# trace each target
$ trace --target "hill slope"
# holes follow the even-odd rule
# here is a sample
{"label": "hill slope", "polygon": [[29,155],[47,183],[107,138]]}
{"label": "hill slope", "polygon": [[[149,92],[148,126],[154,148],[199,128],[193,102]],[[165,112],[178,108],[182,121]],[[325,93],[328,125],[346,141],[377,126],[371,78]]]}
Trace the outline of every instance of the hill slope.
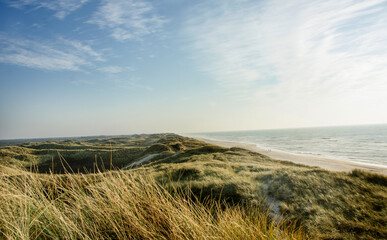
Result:
{"label": "hill slope", "polygon": [[43,173],[48,172],[63,173],[69,170],[69,166],[76,172],[91,172],[113,168],[128,168],[125,173],[151,176],[168,189],[190,189],[192,197],[204,200],[210,198],[226,201],[227,205],[255,207],[261,209],[269,209],[272,217],[282,214],[287,218],[299,221],[313,238],[330,239],[380,239],[387,238],[387,207],[387,177],[355,170],[350,173],[329,172],[317,167],[311,167],[272,159],[261,154],[238,148],[225,148],[208,144],[197,140],[172,134],[160,134],[156,135],[142,135],[123,138],[57,141],[26,144],[18,146],[5,147],[0,149],[1,164],[9,167],[2,167],[4,173],[17,166],[29,169],[30,163],[35,163],[39,172]]}

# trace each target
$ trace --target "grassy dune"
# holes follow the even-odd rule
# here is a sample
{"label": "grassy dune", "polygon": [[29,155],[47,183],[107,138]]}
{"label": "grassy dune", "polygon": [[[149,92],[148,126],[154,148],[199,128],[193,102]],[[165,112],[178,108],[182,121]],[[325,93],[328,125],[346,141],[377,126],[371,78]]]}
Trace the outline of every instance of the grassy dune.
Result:
{"label": "grassy dune", "polygon": [[[260,154],[237,148],[223,148],[192,139],[170,134],[159,134],[110,139],[71,140],[28,144],[0,148],[0,159],[2,176],[1,197],[1,211],[15,210],[10,217],[2,217],[1,224],[3,233],[12,234],[30,232],[25,229],[34,229],[34,238],[41,230],[47,237],[66,232],[65,238],[79,237],[104,238],[108,235],[112,238],[185,239],[304,239],[302,228],[313,239],[387,239],[387,177],[356,170],[350,173],[342,173],[326,171],[317,167],[311,167],[272,159]],[[97,174],[21,174],[17,167],[29,170],[32,163],[36,164],[36,170],[42,173],[65,173],[69,165],[76,172],[84,173],[98,171],[105,172]],[[136,166],[126,171],[104,171],[129,166]],[[292,224],[282,224],[281,218],[289,220]],[[23,205],[23,201],[27,203],[24,211],[18,211]],[[50,217],[59,217],[49,225]],[[32,205],[35,209],[32,215],[28,212]],[[49,226],[53,228],[46,231],[42,226]],[[26,218],[30,221],[19,226]],[[28,179],[26,187],[22,178]],[[49,192],[42,191],[48,187]],[[20,227],[13,230],[14,225]]]}
{"label": "grassy dune", "polygon": [[159,184],[151,177],[146,177],[138,172],[134,174],[121,171],[111,171],[106,173],[82,175],[67,174],[63,175],[41,175],[24,172],[16,174],[3,174],[0,178],[0,235],[6,239],[306,239],[304,232],[300,228],[285,222],[273,222],[267,214],[252,207],[248,208],[222,204],[210,200],[205,203],[194,201],[180,190],[173,191],[173,195]]}

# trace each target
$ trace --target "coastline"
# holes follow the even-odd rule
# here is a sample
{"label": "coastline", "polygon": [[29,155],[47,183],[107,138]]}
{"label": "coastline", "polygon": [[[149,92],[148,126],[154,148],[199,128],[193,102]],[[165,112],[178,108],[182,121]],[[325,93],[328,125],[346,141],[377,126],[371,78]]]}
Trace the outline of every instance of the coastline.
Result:
{"label": "coastline", "polygon": [[347,172],[351,171],[355,169],[359,169],[365,171],[378,174],[387,175],[387,167],[378,166],[342,160],[332,159],[327,158],[310,156],[306,155],[301,155],[283,152],[269,150],[257,147],[255,144],[215,140],[199,137],[193,137],[193,138],[212,144],[230,148],[231,147],[237,147],[242,148],[265,155],[274,159],[294,162],[294,163],[320,167],[327,170],[341,172]]}

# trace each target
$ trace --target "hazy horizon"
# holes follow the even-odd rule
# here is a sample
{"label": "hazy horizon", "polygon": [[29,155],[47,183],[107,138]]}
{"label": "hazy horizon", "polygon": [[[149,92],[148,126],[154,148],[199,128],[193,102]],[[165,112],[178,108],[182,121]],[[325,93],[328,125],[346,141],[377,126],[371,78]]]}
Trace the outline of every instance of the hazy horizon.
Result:
{"label": "hazy horizon", "polygon": [[348,128],[357,127],[380,126],[387,126],[387,123],[378,123],[376,124],[371,124],[349,125],[341,125],[319,126],[300,127],[286,128],[278,128],[256,129],[250,129],[228,130],[215,131],[197,132],[148,132],[150,133],[144,132],[138,132],[119,134],[113,134],[115,135],[107,134],[85,135],[78,135],[56,136],[45,136],[41,137],[21,138],[0,138],[0,141],[34,140],[45,139],[68,139],[85,138],[104,137],[108,138],[111,137],[130,136],[134,135],[149,134],[174,134],[186,136],[193,136],[198,134],[209,133],[218,133],[247,132],[251,132],[258,131],[256,132],[267,131],[273,131],[280,130],[278,131],[285,130],[283,131],[290,130],[314,129],[335,128]]}
{"label": "hazy horizon", "polygon": [[272,1],[234,0],[227,1],[139,0],[80,0],[19,0],[13,1],[0,1],[0,139],[16,139],[110,135],[169,132],[176,133],[230,131],[378,124],[387,124],[387,80],[387,30],[387,0],[360,1],[356,0],[325,1],[319,0]]}

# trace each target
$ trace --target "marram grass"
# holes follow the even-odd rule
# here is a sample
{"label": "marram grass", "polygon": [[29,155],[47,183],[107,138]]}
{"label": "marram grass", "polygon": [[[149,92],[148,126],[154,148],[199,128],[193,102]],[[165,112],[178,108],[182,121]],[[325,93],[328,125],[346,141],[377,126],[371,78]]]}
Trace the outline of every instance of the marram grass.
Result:
{"label": "marram grass", "polygon": [[139,172],[131,173],[123,171],[112,171],[104,173],[88,174],[65,174],[61,175],[47,174],[37,174],[20,171],[9,174],[2,173],[0,177],[0,239],[7,239],[274,239],[306,239],[303,229],[284,221],[272,221],[268,215],[253,207],[229,206],[211,200],[206,203],[200,203],[185,195],[186,190],[182,191],[177,191],[173,194],[158,184],[154,179]]}
{"label": "marram grass", "polygon": [[[275,160],[263,155],[238,148],[228,149],[172,134],[141,135],[122,138],[100,139],[66,140],[24,144],[0,148],[0,172],[7,174],[1,184],[0,193],[15,192],[13,201],[10,197],[5,200],[8,206],[1,201],[2,211],[8,214],[7,208],[17,210],[23,207],[17,197],[26,198],[25,192],[20,193],[20,189],[28,189],[35,181],[27,181],[28,185],[21,187],[20,183],[32,177],[42,185],[44,190],[42,199],[38,200],[30,196],[29,204],[35,202],[35,208],[25,208],[44,213],[31,224],[20,221],[23,215],[0,216],[3,222],[1,230],[11,238],[22,239],[23,233],[18,237],[14,233],[27,232],[33,238],[95,238],[153,238],[140,235],[127,235],[128,229],[119,225],[113,227],[98,220],[97,216],[111,216],[99,209],[95,210],[89,206],[101,206],[91,196],[93,188],[103,183],[108,190],[121,188],[111,194],[122,196],[133,190],[129,180],[141,178],[143,183],[150,183],[161,189],[150,176],[165,187],[167,196],[204,208],[210,217],[209,223],[218,227],[218,234],[212,234],[215,230],[209,228],[193,237],[214,239],[229,238],[221,234],[219,222],[225,210],[241,214],[243,221],[259,217],[264,220],[260,224],[268,229],[279,226],[271,224],[266,215],[245,205],[252,205],[260,209],[270,209],[270,216],[282,215],[298,222],[312,239],[387,239],[387,176],[355,170],[351,172],[330,172],[317,167],[313,167]],[[146,158],[152,154],[159,155],[127,171],[102,174],[62,175],[72,168],[75,172],[89,173],[119,168],[127,166]],[[41,219],[53,205],[62,216],[59,220],[51,221]],[[247,238],[229,225],[223,224],[223,229],[232,228],[232,238]],[[80,231],[78,232],[68,227],[54,227],[63,219]],[[262,232],[268,238],[291,238],[294,234],[275,235]],[[36,231],[31,228],[20,228],[21,224],[35,226],[37,221],[44,223]],[[211,200],[207,205],[185,200],[195,196],[201,201]],[[27,171],[31,169],[42,174],[38,175],[21,173],[18,167]],[[112,218],[127,226],[129,217]],[[125,179],[125,184],[106,185],[110,181],[114,182],[121,178]],[[83,215],[73,214],[74,206],[79,206]],[[87,204],[81,200],[82,196],[92,200],[93,204]],[[78,188],[71,189],[69,183],[80,182]],[[179,238],[174,235],[158,236],[154,238]],[[29,192],[39,195],[39,188]],[[54,176],[43,174],[51,172],[60,175]],[[250,238],[266,238],[256,234]],[[86,225],[91,221],[95,221],[97,225]],[[85,225],[95,230],[87,232]],[[74,231],[76,235],[64,235]],[[223,209],[224,203],[230,206]],[[131,186],[127,191],[122,188]],[[120,209],[113,205],[112,209]],[[103,199],[108,195],[104,192]],[[19,181],[16,187],[14,181]],[[238,222],[237,226],[244,226]],[[69,201],[68,196],[73,196]],[[69,206],[73,207],[64,211]]]}

